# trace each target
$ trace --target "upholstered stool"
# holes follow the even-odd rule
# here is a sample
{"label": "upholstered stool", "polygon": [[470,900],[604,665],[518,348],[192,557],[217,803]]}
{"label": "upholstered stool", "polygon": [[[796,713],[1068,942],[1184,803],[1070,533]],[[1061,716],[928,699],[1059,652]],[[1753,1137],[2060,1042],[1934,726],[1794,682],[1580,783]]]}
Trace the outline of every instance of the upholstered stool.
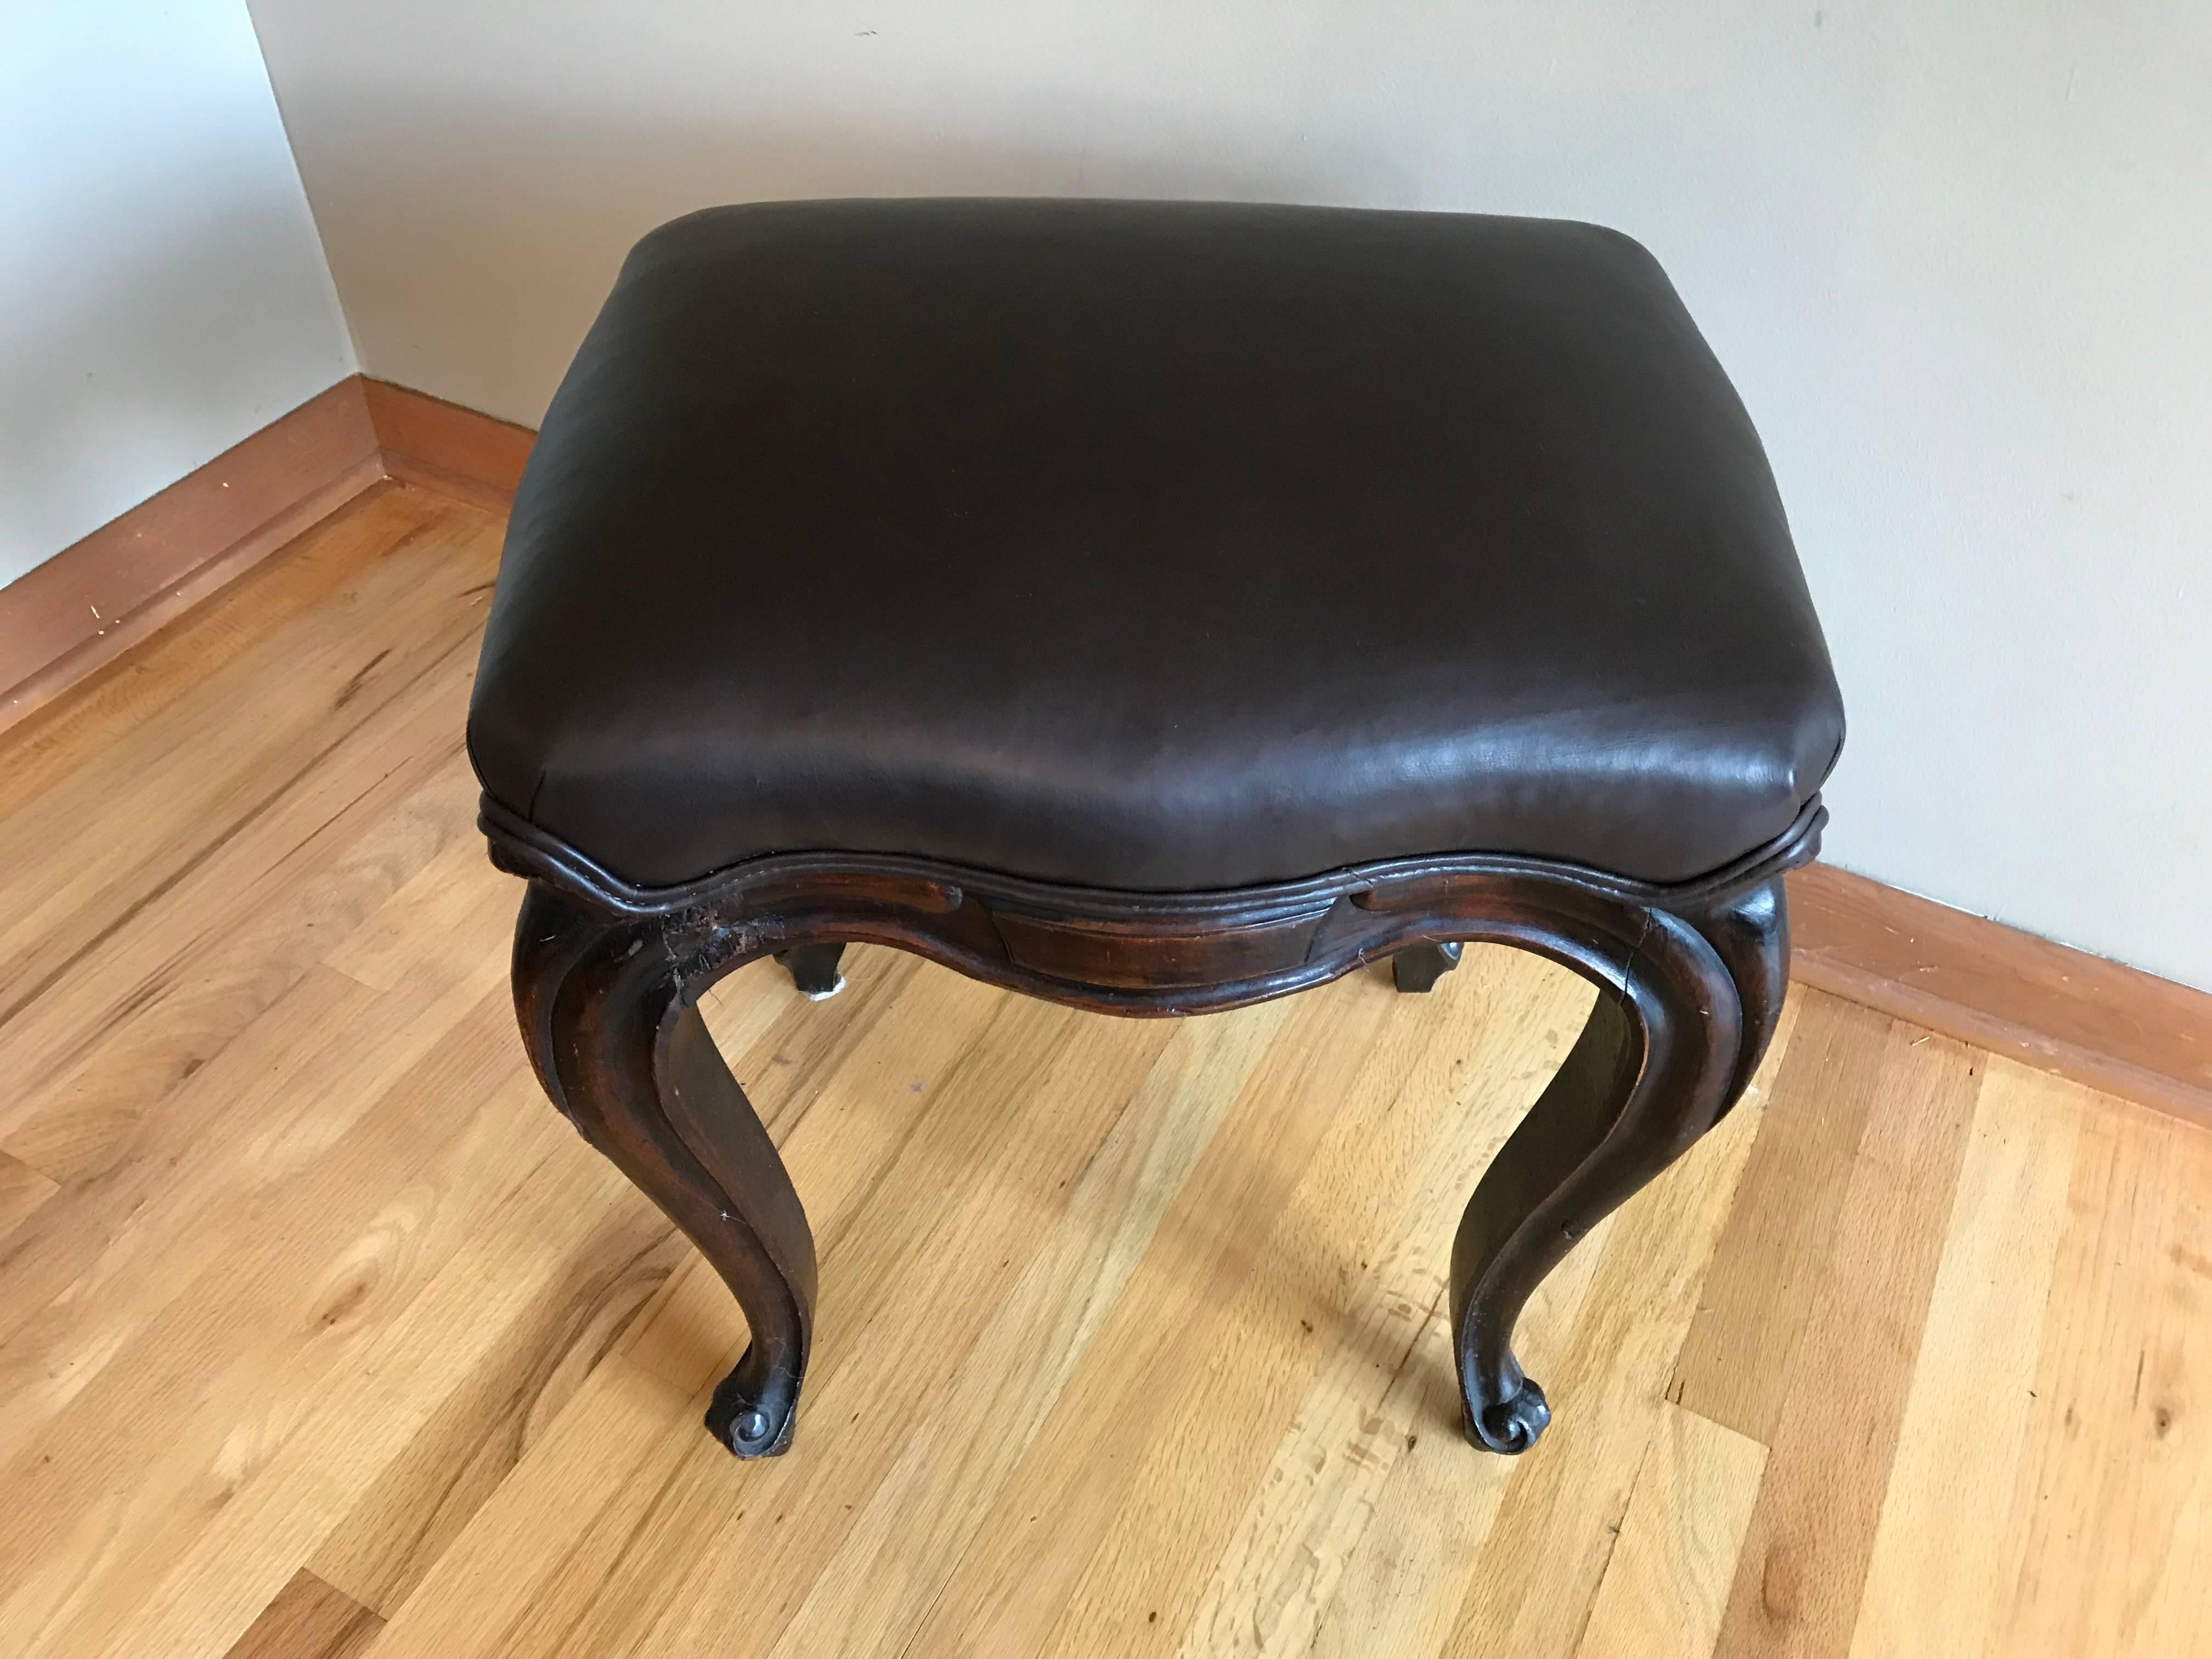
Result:
{"label": "upholstered stool", "polygon": [[1425,989],[1470,939],[1536,951],[1596,983],[1588,1027],[1473,1194],[1453,1250],[1450,1310],[1470,1435],[1495,1451],[1524,1450],[1549,1416],[1509,1346],[1518,1310],[1574,1242],[1690,1146],[1738,1097],[1773,1030],[1786,980],[1783,872],[1812,855],[1844,721],[1828,659],[1759,439],[1721,369],[1654,259],[1625,236],[1576,222],[1263,206],[994,201],[779,204],[702,212],[656,231],[636,248],[554,401],[516,500],[468,729],[495,860],[526,878],[514,975],[525,1043],[552,1101],[686,1231],[742,1302],[752,1338],[707,1421],[740,1456],[787,1445],[809,1354],[817,1263],[801,1201],[693,1005],[718,976],[772,953],[812,993],[833,991],[845,942],[895,945],[994,984],[1110,1013],[1191,1015],[1280,995],[1394,956],[1400,989]]}

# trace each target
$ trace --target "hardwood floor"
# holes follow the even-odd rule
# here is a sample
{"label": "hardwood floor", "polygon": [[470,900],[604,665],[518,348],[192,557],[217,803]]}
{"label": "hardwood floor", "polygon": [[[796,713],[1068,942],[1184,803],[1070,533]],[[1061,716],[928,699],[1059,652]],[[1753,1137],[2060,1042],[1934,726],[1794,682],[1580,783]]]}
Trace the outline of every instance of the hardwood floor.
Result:
{"label": "hardwood floor", "polygon": [[517,887],[484,861],[459,732],[501,520],[437,495],[388,484],[0,742],[0,1654],[190,1656],[927,1655],[2184,1656],[2212,1650],[2212,1134],[1801,988],[1752,1098],[1679,1168],[1595,1232],[1544,1287],[1522,1347],[1559,1413],[1540,1448],[1517,1462],[1479,1455],[1460,1439],[1440,1299],[1458,1206],[1577,1028],[1589,992],[1545,963],[1483,949],[1423,998],[1365,974],[1285,1002],[1186,1023],[1110,1021],[1006,995],[883,950],[850,952],[847,994],[815,1006],[763,964],[709,998],[709,1022],[789,1159],[823,1249],[819,1349],[792,1454],[741,1465],[701,1431],[706,1392],[745,1340],[740,1316],[681,1238],[548,1108],[525,1071],[503,975]]}

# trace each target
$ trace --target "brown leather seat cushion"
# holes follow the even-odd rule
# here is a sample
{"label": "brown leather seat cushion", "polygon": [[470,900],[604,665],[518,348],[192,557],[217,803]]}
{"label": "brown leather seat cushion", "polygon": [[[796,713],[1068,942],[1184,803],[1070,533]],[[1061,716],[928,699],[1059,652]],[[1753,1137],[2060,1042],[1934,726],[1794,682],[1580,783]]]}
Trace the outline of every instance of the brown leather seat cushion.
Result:
{"label": "brown leather seat cushion", "polygon": [[1668,882],[1717,867],[1785,830],[1835,761],[1844,727],[1838,693],[1760,443],[1728,380],[1655,260],[1629,238],[1584,224],[1480,216],[1221,204],[938,199],[720,208],[675,222],[639,244],[554,401],[516,501],[470,720],[470,749],[489,795],[634,884],[668,885],[771,850],[913,853],[1069,884],[1167,891],[1244,886],[1401,854],[1520,851]]}

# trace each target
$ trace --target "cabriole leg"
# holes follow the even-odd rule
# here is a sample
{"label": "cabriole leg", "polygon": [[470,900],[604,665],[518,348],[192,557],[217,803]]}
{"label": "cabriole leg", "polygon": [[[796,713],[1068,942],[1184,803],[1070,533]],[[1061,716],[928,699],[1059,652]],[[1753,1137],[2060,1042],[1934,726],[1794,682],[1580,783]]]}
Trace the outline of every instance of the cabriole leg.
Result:
{"label": "cabriole leg", "polygon": [[1562,1067],[1484,1173],[1462,1218],[1452,1253],[1450,1301],[1467,1431],[1476,1444],[1507,1455],[1528,1450],[1551,1419],[1543,1390],[1523,1373],[1510,1347],[1514,1326],[1530,1294],[1579,1238],[1691,1147],[1740,1094],[1771,1031],[1786,976],[1787,940],[1778,881],[1692,920],[1657,912],[1624,963],[1621,986],[1601,984],[1588,1022]]}
{"label": "cabriole leg", "polygon": [[706,1420],[715,1438],[742,1458],[776,1454],[787,1449],[808,1356],[816,1293],[816,1257],[807,1220],[776,1149],[717,1051],[696,1008],[684,1002],[671,951],[661,947],[661,919],[606,918],[586,910],[540,882],[532,882],[518,921],[513,976],[518,1013],[534,1066],[549,1095],[591,1145],[611,1160],[689,1236],[737,1297],[749,1323],[752,1340],[735,1369],[717,1389]]}

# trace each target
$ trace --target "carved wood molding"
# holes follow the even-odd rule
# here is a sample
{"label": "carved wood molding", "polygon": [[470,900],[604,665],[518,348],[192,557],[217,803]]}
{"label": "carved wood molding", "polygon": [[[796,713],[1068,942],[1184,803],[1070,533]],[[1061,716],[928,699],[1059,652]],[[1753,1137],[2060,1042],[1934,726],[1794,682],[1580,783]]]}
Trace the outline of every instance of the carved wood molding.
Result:
{"label": "carved wood molding", "polygon": [[764,855],[678,887],[638,888],[487,798],[478,820],[501,869],[549,885],[611,921],[665,919],[664,938],[689,957],[686,977],[705,976],[793,945],[834,940],[895,945],[1001,986],[1082,1006],[1123,1014],[1172,1016],[1242,1006],[1318,984],[1415,944],[1462,939],[1510,944],[1534,951],[1619,987],[1608,962],[1632,944],[1647,911],[1701,916],[1812,858],[1826,813],[1816,799],[1778,838],[1723,869],[1685,884],[1651,884],[1577,866],[1511,855],[1469,853],[1355,866],[1303,880],[1225,891],[1164,894],[1063,886],[908,856],[810,853]]}

